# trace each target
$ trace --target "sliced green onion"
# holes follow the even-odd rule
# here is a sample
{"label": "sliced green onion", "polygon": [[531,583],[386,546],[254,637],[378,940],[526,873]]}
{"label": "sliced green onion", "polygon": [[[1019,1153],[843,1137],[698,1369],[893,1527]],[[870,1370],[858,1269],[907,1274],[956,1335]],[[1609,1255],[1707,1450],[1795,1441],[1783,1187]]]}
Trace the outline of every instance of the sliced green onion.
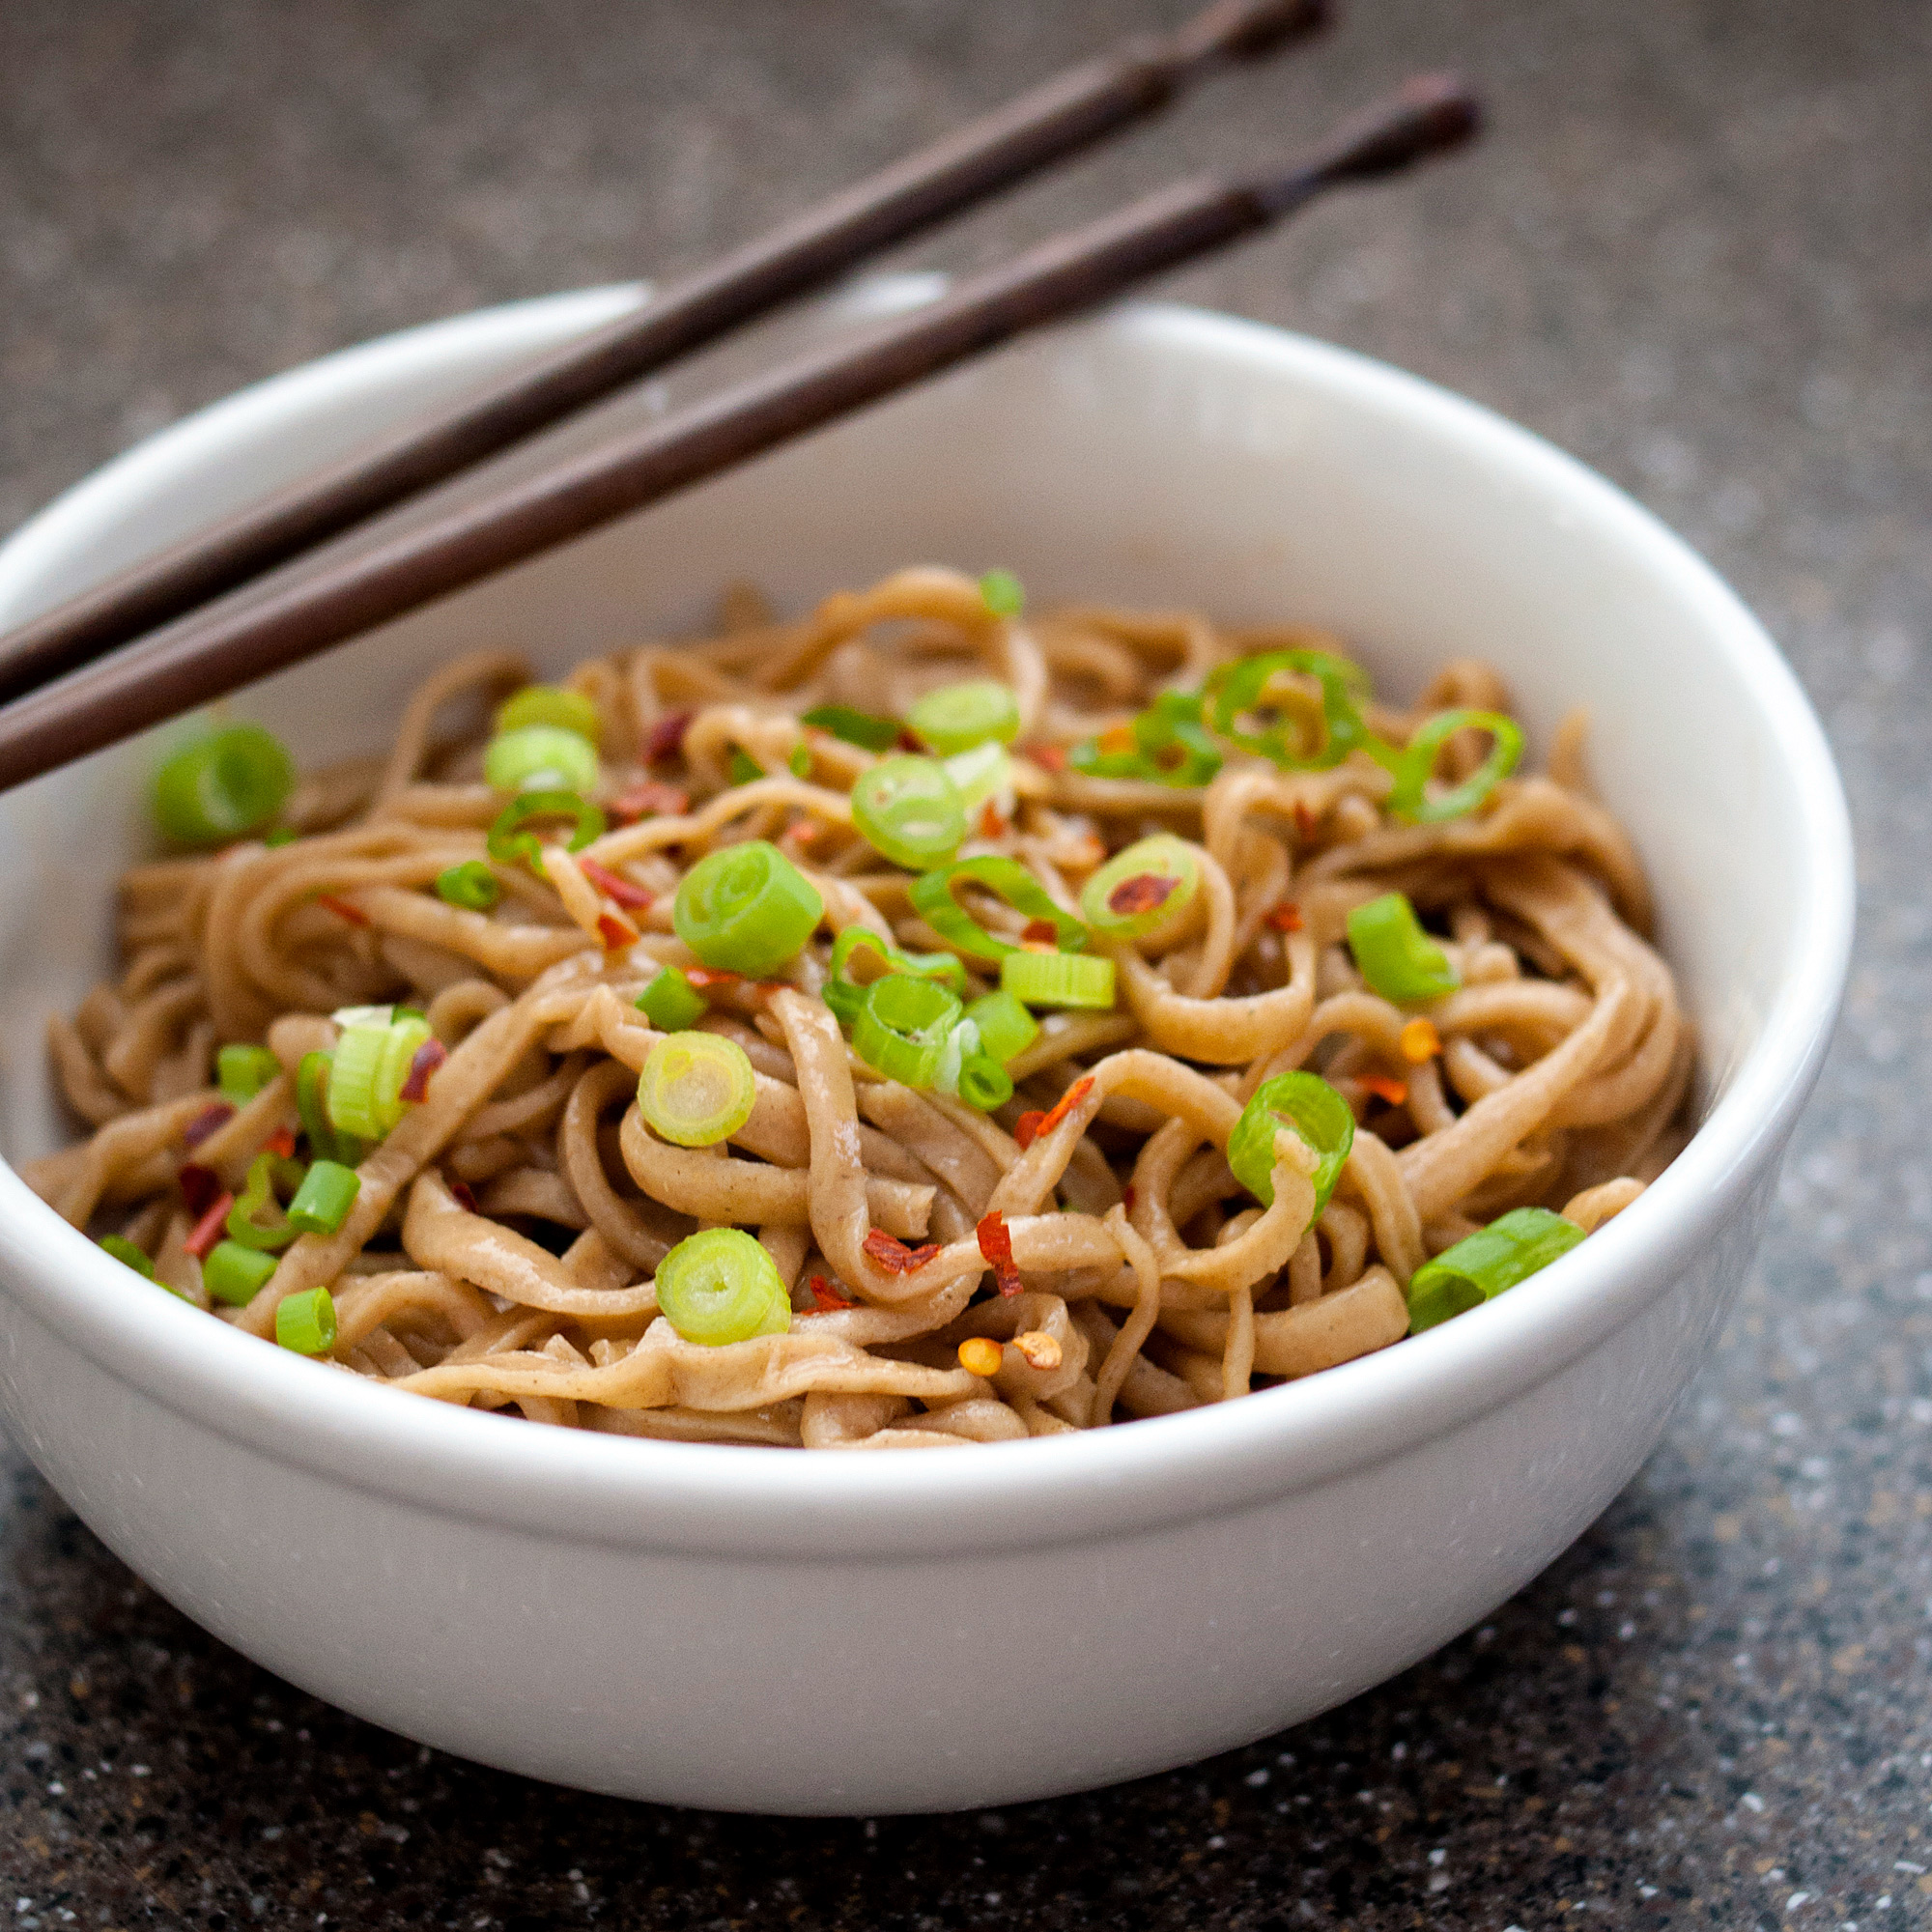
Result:
{"label": "sliced green onion", "polygon": [[733,786],[754,782],[766,776],[763,769],[741,749],[734,749],[727,769],[728,783]]}
{"label": "sliced green onion", "polygon": [[1418,1333],[1486,1302],[1547,1265],[1586,1238],[1582,1229],[1564,1217],[1539,1207],[1516,1208],[1423,1264],[1410,1279],[1408,1297],[1411,1333]]}
{"label": "sliced green onion", "polygon": [[553,727],[570,731],[596,748],[601,739],[601,721],[595,703],[584,694],[557,687],[534,685],[522,688],[501,705],[496,715],[495,729],[500,735],[534,726]]}
{"label": "sliced green onion", "polygon": [[1018,737],[1021,721],[1017,698],[1010,687],[994,679],[978,679],[946,686],[928,692],[913,705],[906,718],[911,730],[937,755],[946,758],[990,741],[1006,746]]}
{"label": "sliced green onion", "polygon": [[788,1331],[792,1320],[789,1297],[775,1262],[755,1238],[736,1228],[714,1228],[696,1233],[675,1245],[659,1264],[654,1284],[660,1309],[682,1340],[704,1346],[718,1347]]}
{"label": "sliced green onion", "polygon": [[863,836],[891,863],[915,870],[942,862],[957,849],[967,834],[966,809],[948,771],[934,759],[911,755],[886,757],[860,776],[850,790],[853,818]]}
{"label": "sliced green onion", "polygon": [[488,836],[489,857],[506,865],[523,859],[535,871],[542,873],[541,843],[528,826],[539,822],[569,819],[573,827],[567,848],[574,853],[603,835],[608,825],[604,814],[598,808],[567,789],[528,792],[515,799],[494,822]]}
{"label": "sliced green onion", "polygon": [[760,979],[796,957],[824,913],[821,895],[776,846],[763,839],[728,845],[698,860],[680,883],[674,899],[673,923],[677,935],[706,966]]}
{"label": "sliced green onion", "polygon": [[[282,1217],[273,1194],[273,1157],[264,1152],[251,1163],[242,1192],[236,1197],[226,1220],[228,1236],[242,1247],[266,1253],[279,1252],[294,1240],[299,1231]],[[258,1217],[266,1210],[274,1210],[275,1218],[265,1226]]]}
{"label": "sliced green onion", "polygon": [[496,789],[513,792],[569,790],[582,795],[596,791],[600,779],[600,764],[594,746],[574,730],[549,725],[533,725],[501,733],[491,741],[485,753],[484,780]]}
{"label": "sliced green onion", "polygon": [[892,974],[871,983],[854,1021],[853,1045],[860,1058],[885,1077],[915,1088],[932,1088],[954,1027],[962,1017],[962,1005],[957,995],[931,980],[905,974]]}
{"label": "sliced green onion", "polygon": [[838,739],[874,753],[891,751],[898,743],[900,728],[896,722],[844,706],[827,705],[817,707],[804,714],[800,721],[803,725],[822,729]]}
{"label": "sliced green onion", "polygon": [[101,1237],[98,1243],[107,1254],[150,1281],[156,1280],[154,1263],[139,1246],[123,1236],[110,1234]]}
{"label": "sliced green onion", "polygon": [[216,729],[175,752],[160,767],[155,780],[154,808],[160,830],[169,840],[190,846],[217,845],[240,838],[273,820],[294,790],[296,775],[292,758],[278,739],[258,724],[237,724]]}
{"label": "sliced green onion", "polygon": [[997,989],[970,1003],[965,1009],[965,1017],[978,1025],[983,1053],[1003,1067],[1032,1044],[1039,1037],[1039,1024],[1011,993]]}
{"label": "sliced green onion", "polygon": [[1224,757],[1202,724],[1203,703],[1199,694],[1170,691],[1159,694],[1151,705],[1134,719],[1130,727],[1132,744],[1113,746],[1111,733],[1077,744],[1068,751],[1068,763],[1089,776],[1157,782],[1179,787],[1205,786],[1220,770]]}
{"label": "sliced green onion", "polygon": [[1002,745],[990,741],[946,759],[943,766],[959,794],[962,807],[971,821],[984,803],[1010,789],[1012,779],[1012,761]]}
{"label": "sliced green onion", "polygon": [[882,973],[899,972],[936,980],[963,998],[966,982],[963,965],[953,954],[946,952],[918,953],[905,952],[867,927],[853,925],[842,928],[835,940],[828,979],[821,994],[826,1004],[842,1022],[851,1023],[864,1002],[867,985],[852,979],[849,968],[853,953],[863,950],[878,957]]}
{"label": "sliced green onion", "polygon": [[958,1097],[979,1111],[989,1112],[1009,1100],[1013,1093],[1013,1082],[1004,1067],[996,1061],[982,1053],[967,1057],[961,1064],[957,1084]]}
{"label": "sliced green onion", "polygon": [[335,1131],[328,1120],[327,1097],[333,1059],[333,1050],[320,1050],[308,1052],[298,1064],[297,1078],[297,1109],[313,1156],[331,1159],[352,1167],[359,1163],[364,1151],[356,1137]]}
{"label": "sliced green onion", "polygon": [[674,966],[667,966],[658,973],[636,1001],[636,1006],[660,1032],[674,1033],[688,1029],[708,1010],[708,1002],[692,984],[684,973]]}
{"label": "sliced green onion", "polygon": [[[1266,756],[1285,769],[1325,769],[1338,764],[1355,749],[1369,750],[1380,744],[1369,730],[1361,711],[1373,693],[1366,673],[1350,660],[1318,650],[1293,650],[1257,654],[1215,668],[1204,688],[1207,720],[1216,733],[1242,749]],[[1260,704],[1269,682],[1284,671],[1314,676],[1321,686],[1324,730],[1321,744],[1307,744],[1296,731],[1291,743],[1291,723],[1287,719],[1258,732],[1244,731],[1237,721]]]}
{"label": "sliced green onion", "polygon": [[[1474,810],[1518,765],[1525,741],[1520,725],[1505,715],[1487,711],[1454,710],[1434,715],[1412,735],[1396,767],[1396,784],[1386,803],[1396,816],[1414,822],[1440,822]],[[1469,779],[1433,799],[1425,792],[1441,747],[1460,731],[1471,728],[1490,733],[1492,742],[1488,755]]]}
{"label": "sliced green onion", "polygon": [[1292,1128],[1319,1158],[1313,1178],[1316,1215],[1326,1207],[1352,1146],[1356,1122],[1346,1099],[1324,1080],[1306,1071],[1292,1071],[1265,1080],[1249,1100],[1230,1136],[1227,1151],[1228,1164],[1237,1179],[1265,1206],[1274,1205],[1275,1134],[1283,1125]]}
{"label": "sliced green onion", "polygon": [[299,1354],[311,1356],[327,1353],[334,1345],[338,1333],[337,1313],[328,1289],[318,1288],[284,1297],[275,1310],[275,1339],[280,1346]]}
{"label": "sliced green onion", "polygon": [[1098,868],[1087,881],[1080,894],[1081,912],[1094,931],[1108,937],[1135,940],[1178,923],[1195,898],[1202,880],[1196,846],[1173,835],[1159,834],[1136,842]]}
{"label": "sliced green onion", "polygon": [[288,1224],[298,1233],[332,1234],[338,1232],[359,1193],[360,1179],[354,1168],[321,1157],[311,1163],[287,1210]]}
{"label": "sliced green onion", "polygon": [[280,1065],[274,1054],[265,1046],[245,1043],[228,1043],[219,1047],[216,1054],[216,1083],[222,1098],[238,1108],[252,1099],[279,1075]]}
{"label": "sliced green onion", "polygon": [[792,750],[787,761],[788,769],[793,776],[801,780],[809,779],[812,765],[812,755],[809,746],[802,742]]}
{"label": "sliced green onion", "polygon": [[415,1015],[384,1025],[352,1025],[345,1029],[336,1044],[325,1101],[331,1128],[366,1140],[380,1140],[401,1121],[405,1102],[400,1098],[417,1050],[434,1037],[425,1020]]}
{"label": "sliced green onion", "polygon": [[1397,1004],[1434,1001],[1458,989],[1461,977],[1441,947],[1422,929],[1411,903],[1403,893],[1388,893],[1351,911],[1347,918],[1348,940],[1356,964],[1373,992]]}
{"label": "sliced green onion", "polygon": [[914,907],[945,943],[955,951],[981,959],[1000,960],[1018,950],[1013,943],[990,933],[959,906],[953,895],[954,882],[976,883],[991,891],[1030,921],[1051,922],[1060,946],[1076,950],[1086,945],[1086,928],[1078,919],[1063,910],[1019,861],[997,854],[961,860],[920,876],[909,891]]}
{"label": "sliced green onion", "polygon": [[1053,1008],[1109,1009],[1115,1005],[1116,970],[1113,959],[1060,952],[1013,951],[1001,961],[1001,988],[1030,1006]]}
{"label": "sliced green onion", "polygon": [[247,1247],[230,1239],[217,1242],[202,1264],[203,1286],[212,1298],[231,1306],[245,1306],[273,1274],[278,1263],[276,1255]]}
{"label": "sliced green onion", "polygon": [[1022,583],[1015,574],[1006,568],[994,568],[981,575],[979,585],[982,602],[989,612],[1000,617],[1013,617],[1020,614],[1025,606],[1025,593]]}
{"label": "sliced green onion", "polygon": [[662,1139],[682,1147],[708,1147],[724,1141],[748,1121],[755,1100],[755,1075],[746,1052],[736,1041],[711,1033],[688,1031],[658,1041],[647,1055],[639,1079],[638,1103],[642,1118]]}
{"label": "sliced green onion", "polygon": [[472,860],[448,867],[439,874],[435,884],[436,893],[444,902],[465,909],[484,911],[495,906],[500,895],[500,887],[489,866],[480,860]]}
{"label": "sliced green onion", "polygon": [[276,849],[296,842],[299,835],[293,829],[286,827],[276,827],[263,835],[263,843],[267,848]]}

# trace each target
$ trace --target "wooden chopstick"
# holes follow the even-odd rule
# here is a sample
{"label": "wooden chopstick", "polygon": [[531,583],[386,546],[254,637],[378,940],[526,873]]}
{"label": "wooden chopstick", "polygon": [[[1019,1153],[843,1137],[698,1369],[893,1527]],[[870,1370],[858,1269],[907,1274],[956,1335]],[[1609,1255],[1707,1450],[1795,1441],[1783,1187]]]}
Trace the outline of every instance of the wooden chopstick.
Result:
{"label": "wooden chopstick", "polygon": [[0,710],[0,789],[5,789],[275,670],[631,512],[1041,325],[1086,309],[1155,273],[1269,225],[1335,185],[1389,174],[1470,138],[1480,121],[1476,99],[1457,78],[1435,74],[1413,78],[1389,98],[1344,123],[1300,161],[1284,171],[1235,184],[1212,177],[1170,187],[962,283],[939,299],[734,385],[677,413],[625,433],[386,538],[357,532]]}
{"label": "wooden chopstick", "polygon": [[0,639],[0,699],[17,696],[233,588],[608,395],[895,242],[1162,106],[1219,63],[1261,56],[1326,24],[1330,0],[1220,0],[1165,39],[1145,39],[1066,71],[928,147],[873,175],[664,291],[645,304],[462,401],[135,565]]}

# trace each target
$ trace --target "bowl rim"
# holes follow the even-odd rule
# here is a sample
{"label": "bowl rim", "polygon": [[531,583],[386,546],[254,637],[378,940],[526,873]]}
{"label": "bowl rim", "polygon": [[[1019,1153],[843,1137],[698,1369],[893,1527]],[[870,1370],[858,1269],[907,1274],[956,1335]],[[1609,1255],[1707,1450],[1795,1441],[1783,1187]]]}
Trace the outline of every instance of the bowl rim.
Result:
{"label": "bowl rim", "polygon": [[[266,1456],[393,1502],[580,1542],[761,1557],[882,1559],[1071,1543],[1248,1507],[1385,1461],[1530,1390],[1609,1336],[1665,1290],[1771,1168],[1822,1064],[1847,974],[1853,926],[1854,855],[1844,793],[1821,726],[1794,674],[1754,616],[1707,564],[1651,513],[1575,458],[1478,403],[1366,356],[1272,327],[1176,304],[1139,302],[1055,332],[1120,337],[1167,355],[1266,373],[1460,446],[1534,499],[1555,497],[1678,596],[1750,693],[1800,808],[1793,878],[1811,913],[1753,1045],[1685,1151],[1634,1207],[1563,1260],[1536,1296],[1509,1296],[1395,1348],[1246,1400],[967,1456],[805,1456],[633,1438],[526,1426],[508,1417],[413,1400],[314,1366],[159,1297],[128,1299],[124,1269],[0,1166],[0,1291],[104,1370],[192,1423]],[[270,434],[300,412],[386,378],[458,357],[557,343],[639,298],[630,285],[533,298],[429,324],[326,356],[236,393],[150,439],[84,479],[0,546],[0,610],[30,608],[34,582],[195,461]]]}

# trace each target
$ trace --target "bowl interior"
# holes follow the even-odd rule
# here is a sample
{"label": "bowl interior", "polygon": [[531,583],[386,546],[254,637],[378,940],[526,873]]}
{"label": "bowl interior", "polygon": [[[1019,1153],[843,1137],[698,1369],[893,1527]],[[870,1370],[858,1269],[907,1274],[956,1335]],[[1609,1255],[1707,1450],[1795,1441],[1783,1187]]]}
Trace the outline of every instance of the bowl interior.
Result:
{"label": "bowl interior", "polygon": [[[241,694],[232,709],[278,729],[308,762],[380,747],[415,681],[453,650],[509,643],[552,670],[594,651],[704,626],[723,583],[746,577],[790,610],[915,559],[1014,568],[1037,603],[1076,599],[1200,608],[1224,620],[1308,620],[1339,631],[1389,693],[1406,696],[1448,656],[1482,655],[1506,672],[1538,759],[1564,712],[1588,708],[1595,778],[1646,859],[1661,908],[1661,938],[1699,1026],[1709,1101],[1756,1069],[1747,1111],[1775,1109],[1807,1075],[1835,1004],[1849,931],[1849,849],[1841,796],[1815,721],[1776,652],[1724,586],[1647,514],[1569,459],[1479,408],[1374,363],[1278,331],[1170,306],[1122,310],[988,358]],[[525,304],[421,329],[277,379],[167,433],[71,494],[0,554],[0,622],[16,618],[237,500],[338,453],[360,434],[598,321],[632,296],[620,290]],[[157,747],[179,724],[0,798],[0,958],[3,1151],[17,1161],[65,1139],[42,1065],[44,1014],[77,1001],[109,957],[113,876],[146,846],[144,788]],[[1741,1116],[1712,1174],[1744,1148],[1758,1122]]]}

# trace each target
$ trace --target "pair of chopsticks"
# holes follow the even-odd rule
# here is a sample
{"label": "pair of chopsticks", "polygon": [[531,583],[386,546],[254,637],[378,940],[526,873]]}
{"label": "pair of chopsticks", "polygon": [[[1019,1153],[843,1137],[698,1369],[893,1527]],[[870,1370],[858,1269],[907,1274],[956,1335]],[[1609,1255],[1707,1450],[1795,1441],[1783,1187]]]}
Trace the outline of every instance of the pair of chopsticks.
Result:
{"label": "pair of chopsticks", "polygon": [[1420,76],[1337,128],[1292,167],[1239,182],[1208,178],[1177,185],[957,284],[940,299],[792,360],[386,537],[359,526],[904,238],[1161,106],[1214,67],[1274,51],[1326,24],[1328,0],[1220,0],[1177,33],[1071,71],[838,195],[607,325],[456,406],[122,573],[0,639],[0,778],[5,790],[621,517],[1037,327],[1095,305],[1145,278],[1270,225],[1332,186],[1392,173],[1469,138],[1479,122],[1475,99],[1453,77]]}

